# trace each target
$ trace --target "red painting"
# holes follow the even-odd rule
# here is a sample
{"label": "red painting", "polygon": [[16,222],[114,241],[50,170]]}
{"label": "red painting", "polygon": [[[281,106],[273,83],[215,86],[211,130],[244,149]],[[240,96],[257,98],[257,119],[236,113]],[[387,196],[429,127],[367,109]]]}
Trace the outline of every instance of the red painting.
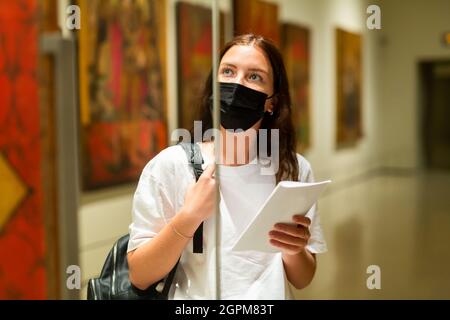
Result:
{"label": "red painting", "polygon": [[37,75],[38,39],[38,3],[34,0],[24,0],[20,1],[0,0],[0,201],[0,299],[45,299],[47,295],[46,253],[41,168],[40,117]]}
{"label": "red painting", "polygon": [[[178,73],[179,108],[178,109],[179,128],[192,129],[194,120],[199,120],[200,116],[198,108],[201,94],[212,65],[212,23],[211,10],[205,7],[184,3],[177,3],[177,10]],[[221,39],[220,41],[223,45],[224,23],[224,18],[221,13]]]}
{"label": "red painting", "polygon": [[310,33],[308,29],[303,27],[291,24],[284,24],[282,28],[282,52],[290,87],[290,92],[292,103],[292,115],[297,137],[297,152],[303,152],[310,146],[310,136],[311,132],[310,125],[310,58],[309,44],[310,38]]}
{"label": "red painting", "polygon": [[147,162],[167,145],[166,107],[165,98],[165,1],[158,0],[144,1],[120,1],[82,0],[80,4],[82,15],[82,27],[79,34],[79,64],[81,124],[83,186],[86,191],[136,181]]}
{"label": "red painting", "polygon": [[355,147],[360,138],[363,136],[362,123],[362,38],[360,34],[351,32],[341,29],[336,29],[336,60],[337,69],[336,76],[337,85],[336,126],[336,140],[337,148],[342,148]]}
{"label": "red painting", "polygon": [[234,34],[237,35],[248,33],[252,33],[263,36],[271,40],[278,45],[280,44],[280,29],[278,19],[278,5],[259,0],[233,0],[234,20]]}

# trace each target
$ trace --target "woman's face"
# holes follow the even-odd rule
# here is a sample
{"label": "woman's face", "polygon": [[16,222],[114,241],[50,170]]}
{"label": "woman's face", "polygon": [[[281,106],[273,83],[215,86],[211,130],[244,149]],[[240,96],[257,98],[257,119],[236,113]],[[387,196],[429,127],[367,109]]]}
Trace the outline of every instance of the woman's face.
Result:
{"label": "woman's face", "polygon": [[[223,56],[219,67],[218,78],[218,82],[228,82],[237,83],[255,90],[266,93],[268,96],[272,96],[274,90],[273,81],[273,71],[270,62],[264,53],[263,50],[256,46],[236,45],[228,50]],[[273,107],[272,99],[267,99],[265,105],[265,111],[271,112]]]}

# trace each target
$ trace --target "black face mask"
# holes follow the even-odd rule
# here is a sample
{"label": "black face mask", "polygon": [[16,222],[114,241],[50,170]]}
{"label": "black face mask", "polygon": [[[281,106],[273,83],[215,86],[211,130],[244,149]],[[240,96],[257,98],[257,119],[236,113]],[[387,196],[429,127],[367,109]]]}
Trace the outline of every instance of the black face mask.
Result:
{"label": "black face mask", "polygon": [[[245,131],[251,127],[264,116],[264,108],[268,95],[264,93],[236,83],[226,83],[220,82],[220,97],[221,125],[226,129],[231,129],[235,130],[240,128]],[[209,105],[212,113],[212,97],[210,97],[211,104]]]}

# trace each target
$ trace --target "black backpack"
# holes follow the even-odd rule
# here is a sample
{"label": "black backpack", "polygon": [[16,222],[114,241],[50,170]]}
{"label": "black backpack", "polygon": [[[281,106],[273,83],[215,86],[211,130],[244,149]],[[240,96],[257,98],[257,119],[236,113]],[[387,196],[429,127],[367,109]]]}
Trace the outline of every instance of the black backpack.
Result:
{"label": "black backpack", "polygon": [[[167,300],[169,292],[179,261],[175,265],[168,275],[166,279],[162,279],[145,290],[141,290],[132,285],[129,279],[128,269],[127,252],[129,236],[128,234],[119,239],[114,245],[107,257],[99,277],[88,281],[87,296],[87,300],[115,300],[119,299],[138,300]],[[201,151],[198,145],[194,143],[179,143],[185,151],[190,162],[193,167],[196,180],[198,180],[203,171],[201,165],[203,162]],[[203,253],[202,241],[203,231],[203,222],[196,231],[194,235],[193,244],[193,253]],[[164,281],[164,285],[162,290],[158,290],[161,286]]]}

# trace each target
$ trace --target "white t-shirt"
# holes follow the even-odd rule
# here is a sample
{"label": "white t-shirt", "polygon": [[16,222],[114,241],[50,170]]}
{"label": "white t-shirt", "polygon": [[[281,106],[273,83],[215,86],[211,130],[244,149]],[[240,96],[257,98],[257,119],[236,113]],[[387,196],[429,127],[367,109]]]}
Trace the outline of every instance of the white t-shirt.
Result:
{"label": "white t-shirt", "polygon": [[[274,189],[276,180],[274,175],[261,175],[260,164],[248,164],[237,166],[229,166],[219,165],[221,230],[222,239],[221,262],[221,299],[291,299],[292,295],[284,270],[281,253],[266,253],[254,251],[234,252],[230,249],[245,227],[252,219],[261,205]],[[128,246],[128,253],[150,240],[173,218],[183,205],[185,193],[189,185],[195,181],[194,173],[181,146],[176,145],[164,149],[147,164],[142,173],[134,196],[132,213],[133,219],[130,225],[130,240]],[[204,222],[203,237],[203,253],[193,253],[191,240],[183,251],[168,299],[215,299],[215,218],[213,217]],[[310,238],[306,249],[313,253],[321,253],[327,251],[320,224],[318,211],[315,206],[306,215],[311,219]],[[301,155],[297,154],[299,165],[299,181],[312,182],[314,178],[309,163]],[[202,153],[204,160],[203,169],[211,161],[206,153]]]}

